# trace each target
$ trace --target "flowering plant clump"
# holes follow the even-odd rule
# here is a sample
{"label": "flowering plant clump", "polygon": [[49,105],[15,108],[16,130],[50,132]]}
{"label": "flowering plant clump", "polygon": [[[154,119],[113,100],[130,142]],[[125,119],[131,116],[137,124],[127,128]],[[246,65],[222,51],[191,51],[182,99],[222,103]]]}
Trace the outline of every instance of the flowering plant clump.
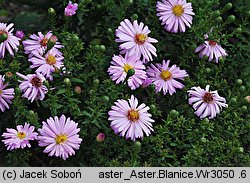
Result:
{"label": "flowering plant clump", "polygon": [[250,52],[249,48],[250,34],[249,24],[250,16],[250,3],[243,0],[232,1],[220,0],[195,1],[191,0],[119,0],[83,0],[32,1],[10,0],[1,2],[0,34],[0,165],[9,166],[158,166],[250,166],[250,105]]}

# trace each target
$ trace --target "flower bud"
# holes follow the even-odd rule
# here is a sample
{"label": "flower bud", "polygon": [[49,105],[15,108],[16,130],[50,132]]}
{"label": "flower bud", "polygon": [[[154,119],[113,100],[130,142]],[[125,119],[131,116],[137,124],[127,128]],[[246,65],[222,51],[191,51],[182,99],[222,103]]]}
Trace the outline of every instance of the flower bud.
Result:
{"label": "flower bud", "polygon": [[230,23],[234,22],[236,18],[235,17],[234,15],[230,15],[230,17],[229,15],[226,21],[226,23]]}
{"label": "flower bud", "polygon": [[106,102],[104,103],[109,102],[110,98],[107,96],[102,96],[102,98],[101,98],[103,102]]}
{"label": "flower bud", "polygon": [[69,78],[65,78],[64,80],[64,84],[67,86],[71,86],[71,82]]}
{"label": "flower bud", "polygon": [[11,72],[6,72],[5,75],[7,78],[12,78],[13,77],[13,73]]}
{"label": "flower bud", "polygon": [[214,18],[218,17],[219,15],[220,17],[220,12],[221,11],[217,10],[213,12],[211,17]]}
{"label": "flower bud", "polygon": [[139,152],[141,149],[141,142],[137,141],[134,143],[134,148],[136,152]]}
{"label": "flower bud", "polygon": [[96,137],[96,141],[99,142],[103,142],[105,139],[105,134],[103,133],[99,133]]}
{"label": "flower bud", "polygon": [[47,51],[48,51],[52,48],[53,48],[56,43],[58,39],[56,36],[52,35],[48,42],[47,47]]}
{"label": "flower bud", "polygon": [[90,95],[94,94],[94,90],[90,89],[92,90],[89,90],[88,94],[89,92],[89,96]]}
{"label": "flower bud", "polygon": [[100,45],[95,45],[95,47],[98,51],[100,49]]}
{"label": "flower bud", "polygon": [[56,15],[55,9],[51,7],[48,9],[48,13],[52,15]]}
{"label": "flower bud", "polygon": [[236,82],[237,85],[242,85],[243,83],[242,79],[237,79]]}
{"label": "flower bud", "polygon": [[241,111],[244,113],[248,111],[247,105],[246,107],[245,105],[241,107]]}
{"label": "flower bud", "polygon": [[134,20],[137,20],[138,19],[138,15],[137,14],[133,14],[131,18]]}
{"label": "flower bud", "polygon": [[232,3],[227,3],[222,10],[223,12],[226,11],[230,10],[232,7],[233,6]]}
{"label": "flower bud", "polygon": [[172,117],[175,118],[179,116],[179,112],[175,110],[171,110],[169,114],[171,118]]}
{"label": "flower bud", "polygon": [[231,98],[230,101],[230,103],[235,104],[237,103],[237,99],[235,98]]}
{"label": "flower bud", "polygon": [[131,5],[133,2],[133,0],[128,0],[128,1]]}
{"label": "flower bud", "polygon": [[113,33],[113,32],[112,28],[108,28],[107,32],[109,33]]}
{"label": "flower bud", "polygon": [[93,84],[97,85],[101,82],[100,81],[99,79],[94,79]]}
{"label": "flower bud", "polygon": [[22,90],[18,87],[15,88],[15,93],[20,93],[21,91]]}
{"label": "flower bud", "polygon": [[208,140],[204,137],[202,137],[201,140],[202,143],[204,143]]}
{"label": "flower bud", "polygon": [[16,31],[15,36],[21,39],[23,39],[25,35],[23,31]]}
{"label": "flower bud", "polygon": [[8,35],[4,32],[0,31],[0,43],[1,43],[8,39]]}
{"label": "flower bud", "polygon": [[99,49],[104,52],[105,50],[105,46],[104,45],[100,45]]}
{"label": "flower bud", "polygon": [[222,20],[223,20],[221,16],[219,16],[214,20],[218,23],[222,22]]}
{"label": "flower bud", "polygon": [[244,148],[242,147],[237,148],[239,149],[239,152],[244,152]]}
{"label": "flower bud", "polygon": [[241,86],[240,89],[241,93],[242,92],[246,91],[246,87],[245,86]]}
{"label": "flower bud", "polygon": [[98,3],[96,7],[98,8],[96,9],[101,9],[103,7],[99,4]]}
{"label": "flower bud", "polygon": [[132,68],[130,69],[129,69],[127,73],[127,77],[130,77],[134,75],[135,74],[135,70]]}
{"label": "flower bud", "polygon": [[80,86],[75,86],[74,91],[76,94],[81,94],[81,90],[82,91]]}
{"label": "flower bud", "polygon": [[250,96],[246,96],[245,98],[246,102],[250,104]]}
{"label": "flower bud", "polygon": [[240,33],[242,32],[242,28],[240,27],[236,29],[235,32]]}
{"label": "flower bud", "polygon": [[206,68],[206,72],[209,73],[211,73],[211,69],[210,68]]}

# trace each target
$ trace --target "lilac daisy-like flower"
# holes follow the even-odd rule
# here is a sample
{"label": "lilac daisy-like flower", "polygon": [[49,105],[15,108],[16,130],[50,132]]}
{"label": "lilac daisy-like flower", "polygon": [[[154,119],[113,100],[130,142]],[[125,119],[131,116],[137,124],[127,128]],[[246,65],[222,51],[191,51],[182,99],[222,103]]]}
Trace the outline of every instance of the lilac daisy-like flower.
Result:
{"label": "lilac daisy-like flower", "polygon": [[63,63],[64,57],[56,52],[55,52],[52,50],[50,50],[44,57],[39,54],[36,52],[32,53],[34,54],[33,57],[27,60],[33,64],[29,67],[32,68],[37,68],[36,71],[36,72],[40,73],[50,80],[53,80],[53,76],[51,74],[56,71],[63,67]]}
{"label": "lilac daisy-like flower", "polygon": [[180,70],[180,68],[175,65],[169,66],[170,61],[169,59],[166,63],[164,59],[162,63],[163,64],[156,64],[156,66],[152,64],[150,66],[147,70],[147,74],[152,81],[156,88],[156,92],[160,92],[162,89],[165,96],[167,92],[168,93],[171,95],[176,92],[176,88],[181,89],[185,86],[177,80],[184,80],[184,78],[188,76],[187,72],[184,70]]}
{"label": "lilac daisy-like flower", "polygon": [[218,60],[223,57],[227,56],[227,54],[225,50],[215,41],[211,40],[205,40],[205,42],[197,47],[195,51],[195,52],[199,52],[199,57],[202,58],[202,57],[207,56],[209,59],[209,61],[215,61],[215,63],[218,63]]}
{"label": "lilac daisy-like flower", "polygon": [[76,127],[79,125],[69,118],[66,118],[63,114],[59,119],[56,115],[54,118],[50,117],[47,121],[48,122],[43,122],[43,124],[42,129],[38,129],[38,130],[40,134],[38,137],[39,142],[39,146],[44,147],[46,147],[44,151],[44,153],[49,153],[48,156],[53,156],[60,157],[65,160],[70,156],[75,155],[75,150],[78,150],[83,139],[79,138],[79,137],[78,133],[81,129]]}
{"label": "lilac daisy-like flower", "polygon": [[30,54],[29,57],[29,58],[33,56],[32,52],[38,52],[38,54],[42,55],[47,51],[52,50],[57,53],[62,55],[62,54],[58,49],[62,48],[63,46],[58,41],[53,38],[56,36],[53,36],[52,31],[50,31],[46,34],[45,35],[40,32],[38,32],[38,35],[34,34],[33,33],[30,37],[30,39],[25,40],[22,42],[24,47],[25,53],[26,54]]}
{"label": "lilac daisy-like flower", "polygon": [[144,103],[138,106],[138,100],[132,95],[129,101],[123,100],[124,99],[116,100],[118,101],[114,103],[116,104],[110,108],[113,109],[108,112],[109,116],[108,120],[112,121],[111,122],[111,127],[117,135],[118,133],[119,135],[124,137],[126,134],[126,138],[135,141],[136,138],[143,138],[144,134],[145,133],[148,137],[151,133],[151,131],[154,131],[152,127],[152,123],[155,121],[150,117],[152,116],[148,111],[150,108],[144,104]]}
{"label": "lilac daisy-like flower", "polygon": [[162,0],[162,2],[160,1],[157,2],[157,15],[162,22],[162,25],[164,25],[166,30],[170,32],[177,33],[179,29],[180,32],[185,32],[186,30],[186,26],[191,27],[193,17],[191,16],[195,15],[193,12],[192,5],[191,3],[187,3],[186,0]]}
{"label": "lilac daisy-like flower", "polygon": [[119,47],[121,51],[121,54],[127,53],[130,55],[128,56],[136,55],[140,58],[142,55],[142,61],[145,62],[152,61],[153,59],[152,55],[157,56],[156,52],[156,48],[150,43],[157,43],[158,41],[153,38],[147,36],[150,32],[150,31],[146,25],[145,28],[143,23],[138,24],[137,20],[134,21],[133,24],[127,19],[126,19],[120,23],[120,25],[116,31],[116,36],[118,37],[115,42],[122,43]]}
{"label": "lilac daisy-like flower", "polygon": [[12,88],[6,89],[6,88],[8,85],[8,83],[4,84],[4,78],[1,74],[0,77],[0,108],[3,113],[7,107],[7,109],[9,109],[9,105],[7,105],[12,103],[12,99],[14,98],[14,89]]}
{"label": "lilac daisy-like flower", "polygon": [[116,85],[117,84],[124,81],[128,76],[129,72],[131,72],[132,69],[134,71],[133,75],[128,78],[128,86],[133,90],[139,87],[143,82],[143,81],[147,76],[146,77],[146,72],[144,71],[145,67],[143,64],[143,62],[139,60],[138,59],[136,56],[132,56],[128,57],[127,53],[125,56],[125,58],[120,55],[118,56],[114,55],[111,64],[113,64],[109,67],[108,71],[113,81],[116,81]]}
{"label": "lilac daisy-like flower", "polygon": [[7,128],[7,132],[3,133],[2,135],[5,139],[1,141],[7,146],[7,150],[19,149],[20,148],[24,149],[26,147],[31,147],[30,141],[36,140],[37,138],[38,133],[34,132],[35,128],[34,126],[30,126],[30,124],[25,123],[23,127],[23,125],[18,125],[16,128],[17,130],[11,128]]}
{"label": "lilac daisy-like flower", "polygon": [[5,23],[0,23],[0,58],[4,58],[6,49],[10,54],[10,55],[14,56],[14,51],[18,51],[18,46],[20,45],[19,41],[20,39],[18,37],[14,36],[12,32],[13,32],[14,29],[12,27],[15,25],[12,23],[7,26],[7,24]]}
{"label": "lilac daisy-like flower", "polygon": [[207,85],[205,89],[205,90],[199,87],[192,87],[191,90],[188,91],[189,99],[189,104],[192,105],[193,103],[193,107],[196,111],[195,112],[196,115],[202,119],[202,118],[209,117],[209,119],[216,117],[217,113],[218,115],[222,109],[222,107],[227,107],[226,101],[225,98],[219,96],[217,91],[209,91],[209,85]]}
{"label": "lilac daisy-like flower", "polygon": [[66,8],[65,7],[64,15],[67,16],[74,16],[72,15],[76,14],[76,10],[78,9],[78,4],[76,3],[73,4],[70,0],[69,2]]}
{"label": "lilac daisy-like flower", "polygon": [[42,75],[38,73],[34,74],[29,74],[26,76],[19,73],[15,73],[20,77],[24,79],[23,81],[18,81],[22,83],[19,86],[19,87],[24,94],[22,96],[26,98],[32,102],[36,99],[37,100],[43,100],[45,97],[45,95],[48,91],[47,87],[42,83],[46,80],[45,79]]}

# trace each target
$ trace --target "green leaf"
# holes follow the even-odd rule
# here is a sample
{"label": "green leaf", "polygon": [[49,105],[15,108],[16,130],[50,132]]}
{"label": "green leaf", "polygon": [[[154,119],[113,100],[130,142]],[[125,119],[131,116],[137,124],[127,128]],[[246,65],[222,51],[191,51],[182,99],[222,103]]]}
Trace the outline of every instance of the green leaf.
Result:
{"label": "green leaf", "polygon": [[70,78],[71,82],[78,83],[84,83],[84,81],[78,78],[71,78],[71,80]]}
{"label": "green leaf", "polygon": [[59,91],[57,93],[57,95],[63,94],[67,91],[66,90],[65,88],[63,88],[59,89]]}

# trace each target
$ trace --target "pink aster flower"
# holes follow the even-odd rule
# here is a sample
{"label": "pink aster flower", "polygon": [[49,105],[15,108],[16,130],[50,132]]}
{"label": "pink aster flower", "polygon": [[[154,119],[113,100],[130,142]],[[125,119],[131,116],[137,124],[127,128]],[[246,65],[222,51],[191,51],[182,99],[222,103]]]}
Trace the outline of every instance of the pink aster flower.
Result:
{"label": "pink aster flower", "polygon": [[128,56],[136,55],[140,58],[142,55],[142,61],[145,62],[151,61],[153,60],[152,55],[157,56],[156,52],[156,48],[150,43],[157,43],[158,41],[153,38],[147,36],[151,32],[148,28],[148,26],[143,27],[145,25],[141,22],[139,25],[136,19],[133,23],[133,24],[127,19],[126,19],[120,23],[120,25],[116,31],[116,36],[118,37],[115,42],[122,43],[119,47],[121,51],[121,54],[127,53],[130,55]]}
{"label": "pink aster flower", "polygon": [[[25,49],[25,54],[30,54],[29,57],[29,58],[33,56],[32,52],[38,52],[38,54],[42,55],[47,51],[50,51],[46,49],[48,48],[48,45],[50,43],[53,44],[52,48],[49,49],[52,50],[57,53],[62,55],[62,54],[58,49],[62,48],[63,47],[57,40],[54,44],[53,41],[53,36],[52,31],[50,31],[46,34],[45,35],[40,32],[38,32],[38,35],[34,34],[33,34],[29,37],[31,38],[24,41],[23,40],[24,51]],[[52,43],[51,42],[51,37],[52,39]]]}
{"label": "pink aster flower", "polygon": [[12,99],[14,98],[14,90],[13,88],[5,89],[8,85],[8,83],[4,84],[4,78],[1,74],[0,77],[0,108],[3,113],[7,107],[7,109],[9,109],[9,105],[7,105],[12,103]]}
{"label": "pink aster flower", "polygon": [[191,16],[195,15],[193,12],[192,5],[191,3],[187,3],[186,0],[162,0],[162,2],[160,1],[157,2],[157,15],[162,22],[162,25],[164,25],[166,30],[170,32],[177,33],[179,29],[180,32],[185,32],[186,30],[186,26],[191,27],[193,17]]}
{"label": "pink aster flower", "polygon": [[41,56],[38,52],[33,52],[33,57],[31,57],[28,61],[32,63],[33,64],[29,67],[32,68],[37,68],[36,71],[36,72],[40,73],[44,76],[50,80],[53,80],[53,76],[51,74],[56,71],[58,71],[62,66],[63,68],[63,63],[64,57],[56,52],[52,50],[50,50],[45,56]]}
{"label": "pink aster flower", "polygon": [[112,121],[111,122],[111,127],[117,135],[119,132],[120,136],[125,136],[126,133],[126,138],[135,141],[136,138],[143,138],[144,134],[145,133],[148,137],[151,133],[151,131],[154,131],[152,127],[152,123],[155,121],[150,117],[152,116],[148,111],[150,108],[144,104],[144,103],[138,106],[138,100],[132,95],[129,101],[123,100],[124,99],[116,100],[118,101],[114,103],[116,104],[110,108],[113,109],[108,112],[109,116],[108,120]]}
{"label": "pink aster flower", "polygon": [[207,85],[205,90],[199,87],[192,87],[191,90],[188,91],[189,95],[189,104],[192,105],[193,103],[193,107],[196,111],[195,112],[196,115],[202,119],[202,118],[209,117],[209,119],[216,117],[217,113],[218,115],[222,109],[222,107],[227,107],[226,101],[225,98],[219,96],[217,91],[209,91],[209,85]]}
{"label": "pink aster flower", "polygon": [[78,133],[81,129],[76,127],[79,125],[69,118],[66,118],[63,114],[59,119],[56,115],[53,119],[51,116],[47,121],[48,122],[43,122],[43,124],[42,129],[39,129],[40,134],[38,137],[39,142],[39,146],[44,147],[46,147],[44,151],[44,153],[49,153],[48,156],[53,156],[60,157],[65,160],[70,156],[75,155],[75,150],[78,150],[83,139],[79,138],[79,137]]}
{"label": "pink aster flower", "polygon": [[199,52],[199,57],[201,58],[205,56],[206,56],[209,58],[209,62],[210,61],[214,60],[217,64],[220,58],[227,56],[227,54],[225,50],[215,41],[211,40],[205,40],[205,42],[197,47],[195,51],[195,52]]}
{"label": "pink aster flower", "polygon": [[130,69],[133,69],[134,73],[133,75],[128,78],[128,86],[133,90],[139,87],[143,82],[145,78],[146,80],[146,72],[144,71],[145,67],[143,64],[143,62],[139,60],[138,59],[137,57],[133,55],[129,57],[127,53],[125,56],[125,58],[120,55],[118,56],[114,55],[111,64],[113,64],[109,67],[108,71],[113,81],[116,81],[116,85],[117,84],[124,81],[126,78]]}
{"label": "pink aster flower", "polygon": [[6,49],[10,54],[10,55],[14,56],[14,54],[13,50],[16,51],[18,51],[18,46],[20,45],[19,41],[20,39],[18,37],[14,36],[12,32],[13,32],[14,29],[12,27],[15,25],[12,23],[7,26],[7,24],[5,23],[0,23],[0,58],[4,58]]}
{"label": "pink aster flower", "polygon": [[156,92],[160,92],[162,89],[165,96],[167,92],[168,93],[171,95],[176,92],[176,88],[180,89],[184,88],[184,85],[180,82],[177,80],[184,80],[184,78],[188,76],[187,72],[184,70],[180,70],[180,68],[175,65],[169,66],[170,61],[169,59],[166,63],[164,59],[162,63],[163,64],[154,64],[156,65],[151,64],[149,68],[146,70],[147,74],[152,81],[156,88]]}
{"label": "pink aster flower", "polygon": [[22,83],[19,86],[19,87],[24,93],[22,96],[26,98],[32,102],[36,99],[37,100],[43,100],[45,97],[45,95],[48,91],[47,87],[42,83],[46,80],[45,79],[42,75],[38,73],[34,74],[29,74],[26,76],[19,73],[15,73],[20,77],[24,79],[23,81],[18,81]]}
{"label": "pink aster flower", "polygon": [[2,134],[2,138],[3,137],[6,139],[1,141],[4,142],[5,146],[7,146],[7,150],[19,149],[20,148],[24,149],[26,147],[31,147],[31,145],[29,142],[37,139],[37,135],[38,135],[35,131],[34,133],[35,128],[34,126],[30,126],[30,124],[25,123],[23,127],[23,125],[18,125],[16,128],[17,130],[9,128],[7,128],[7,132]]}
{"label": "pink aster flower", "polygon": [[23,38],[25,35],[23,31],[16,31],[15,36],[21,39],[23,39]]}
{"label": "pink aster flower", "polygon": [[78,9],[78,4],[76,3],[73,4],[70,0],[68,4],[67,6],[68,7],[66,7],[64,12],[65,16],[74,16],[72,15],[76,14],[76,10]]}

